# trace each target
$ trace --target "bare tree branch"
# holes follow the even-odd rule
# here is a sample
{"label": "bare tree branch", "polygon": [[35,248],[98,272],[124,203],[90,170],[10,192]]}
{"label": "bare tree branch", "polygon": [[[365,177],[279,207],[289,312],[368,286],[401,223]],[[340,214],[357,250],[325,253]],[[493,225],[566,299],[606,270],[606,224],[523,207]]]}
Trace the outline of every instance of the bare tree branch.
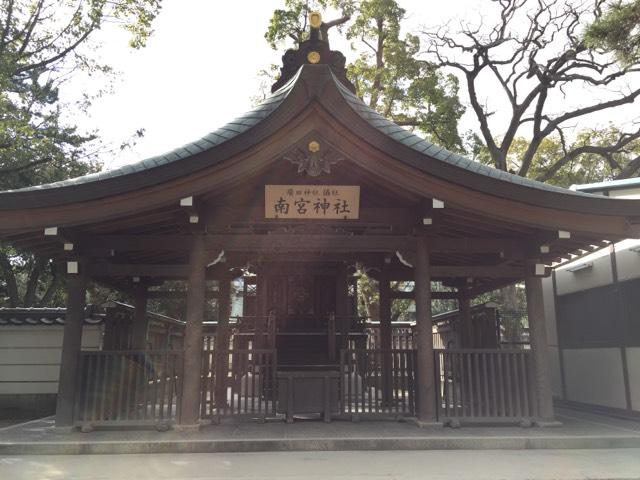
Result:
{"label": "bare tree branch", "polygon": [[[536,173],[538,180],[547,181],[565,165],[586,153],[599,155],[615,170],[637,171],[634,166],[613,168],[616,163],[614,156],[632,141],[629,133],[610,145],[593,147],[579,146],[572,150],[568,148],[567,131],[575,127],[568,122],[582,120],[595,113],[616,109],[635,102],[640,95],[640,88],[629,88],[626,84],[637,83],[640,64],[620,66],[611,55],[604,55],[589,49],[583,43],[581,37],[582,27],[601,16],[602,0],[595,1],[595,6],[572,0],[492,0],[494,6],[493,23],[486,25],[462,24],[455,34],[443,27],[423,32],[426,42],[425,58],[441,68],[451,68],[462,73],[461,77],[466,84],[469,101],[479,125],[480,132],[496,169],[508,170],[507,157],[517,136],[529,139],[528,146],[517,161],[520,175],[528,175],[537,152],[545,138],[558,135],[565,151],[564,155],[543,174]],[[490,118],[492,111],[503,107],[484,106],[480,100],[487,81],[494,81],[503,97],[491,95],[491,102],[500,105],[502,100],[511,107],[506,125],[497,130]],[[587,95],[583,96],[583,104],[573,108],[566,108],[561,100],[569,93],[574,95],[587,87],[616,87],[616,91],[598,90],[600,98],[591,101]]]}

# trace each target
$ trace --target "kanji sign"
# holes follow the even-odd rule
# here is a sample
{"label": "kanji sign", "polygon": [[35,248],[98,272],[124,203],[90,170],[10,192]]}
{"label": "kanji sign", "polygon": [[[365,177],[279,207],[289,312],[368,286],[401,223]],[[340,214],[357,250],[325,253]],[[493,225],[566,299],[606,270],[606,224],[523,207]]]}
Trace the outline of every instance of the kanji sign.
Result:
{"label": "kanji sign", "polygon": [[328,185],[265,185],[265,217],[283,219],[359,219],[360,186]]}

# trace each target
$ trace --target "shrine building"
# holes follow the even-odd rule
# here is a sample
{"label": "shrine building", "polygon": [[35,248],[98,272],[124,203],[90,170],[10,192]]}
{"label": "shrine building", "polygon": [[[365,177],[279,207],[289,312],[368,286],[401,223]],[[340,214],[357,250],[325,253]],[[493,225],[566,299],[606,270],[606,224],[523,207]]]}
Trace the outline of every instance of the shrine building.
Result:
{"label": "shrine building", "polygon": [[[327,421],[406,417],[420,425],[495,422],[552,425],[554,419],[542,283],[554,264],[620,240],[639,236],[640,201],[592,195],[544,184],[485,166],[438,146],[389,121],[365,105],[346,76],[344,55],[329,48],[317,23],[308,40],[284,54],[281,75],[270,96],[256,108],[202,138],[167,153],[116,169],[45,185],[0,192],[0,240],[26,252],[63,262],[66,267],[66,312],[57,399],[57,428],[152,425],[191,429],[226,418],[294,421],[302,415]],[[531,348],[505,348],[483,340],[472,317],[472,301],[480,294],[525,281]],[[135,312],[130,327],[113,325],[100,350],[83,351],[81,341],[87,286],[91,281],[124,293],[134,300]],[[148,299],[171,298],[184,301],[184,316],[171,324],[181,328],[179,341],[148,345]],[[432,301],[436,299],[452,299],[458,302],[457,343],[434,346]],[[375,335],[358,312],[356,268],[367,271],[379,284],[379,322]],[[405,344],[396,342],[398,328],[390,319],[393,299],[414,300],[416,329]],[[231,317],[231,292],[242,289],[242,315]],[[205,305],[216,298],[218,315],[209,319]],[[399,291],[398,282],[413,286]]]}

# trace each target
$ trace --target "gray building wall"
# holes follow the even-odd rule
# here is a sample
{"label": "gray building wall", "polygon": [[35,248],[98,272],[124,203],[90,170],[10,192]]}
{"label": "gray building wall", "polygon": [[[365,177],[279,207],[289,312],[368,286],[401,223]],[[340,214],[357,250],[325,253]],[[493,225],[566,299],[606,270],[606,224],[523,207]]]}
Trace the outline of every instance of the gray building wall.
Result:
{"label": "gray building wall", "polygon": [[[640,278],[640,253],[628,249],[640,245],[640,241],[625,241],[617,245],[614,259],[608,249],[585,257],[555,270],[555,296],[553,277],[543,280],[545,305],[549,330],[548,345],[551,364],[554,396],[565,400],[603,407],[640,412],[640,347],[634,338],[624,338],[620,341],[611,340],[611,337],[624,337],[624,332],[602,332],[602,338],[580,344],[564,341],[559,334],[558,322],[568,319],[558,318],[563,313],[556,311],[565,296],[581,292],[597,297],[602,295],[602,287],[612,286]],[[616,316],[623,315],[622,310],[635,307],[622,304],[618,310],[609,311],[609,317],[602,320],[610,329],[619,329],[621,323]],[[578,321],[572,323],[572,328],[593,328]],[[631,314],[636,316],[640,323],[640,313],[634,310]],[[592,266],[572,271],[577,267],[588,264]],[[624,297],[618,297],[617,303],[625,303]],[[615,274],[613,265],[617,266],[617,279]]]}
{"label": "gray building wall", "polygon": [[[0,331],[0,409],[25,410],[48,414],[55,405],[55,397],[57,393],[63,333],[63,325],[21,325],[17,326],[1,326]],[[84,325],[81,345],[83,350],[100,350],[102,338],[102,325]]]}

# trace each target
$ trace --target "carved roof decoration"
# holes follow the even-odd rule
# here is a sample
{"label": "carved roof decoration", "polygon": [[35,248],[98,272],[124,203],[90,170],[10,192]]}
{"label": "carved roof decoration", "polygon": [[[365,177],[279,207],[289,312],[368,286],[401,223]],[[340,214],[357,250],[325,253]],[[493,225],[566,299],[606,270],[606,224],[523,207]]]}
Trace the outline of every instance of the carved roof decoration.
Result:
{"label": "carved roof decoration", "polygon": [[279,78],[272,86],[271,91],[274,92],[278,90],[296,74],[304,64],[327,64],[340,83],[352,92],[356,92],[355,86],[348,80],[346,73],[346,57],[339,51],[331,50],[328,38],[328,31],[331,24],[323,23],[319,12],[311,12],[309,16],[310,30],[309,39],[300,43],[296,49],[288,49],[282,57],[282,65]]}
{"label": "carved roof decoration", "polygon": [[345,159],[344,155],[331,146],[320,140],[314,139],[305,144],[297,146],[283,156],[283,159],[297,166],[297,173],[303,175],[305,174],[311,177],[317,177],[324,174],[331,175],[331,166],[336,164]]}

